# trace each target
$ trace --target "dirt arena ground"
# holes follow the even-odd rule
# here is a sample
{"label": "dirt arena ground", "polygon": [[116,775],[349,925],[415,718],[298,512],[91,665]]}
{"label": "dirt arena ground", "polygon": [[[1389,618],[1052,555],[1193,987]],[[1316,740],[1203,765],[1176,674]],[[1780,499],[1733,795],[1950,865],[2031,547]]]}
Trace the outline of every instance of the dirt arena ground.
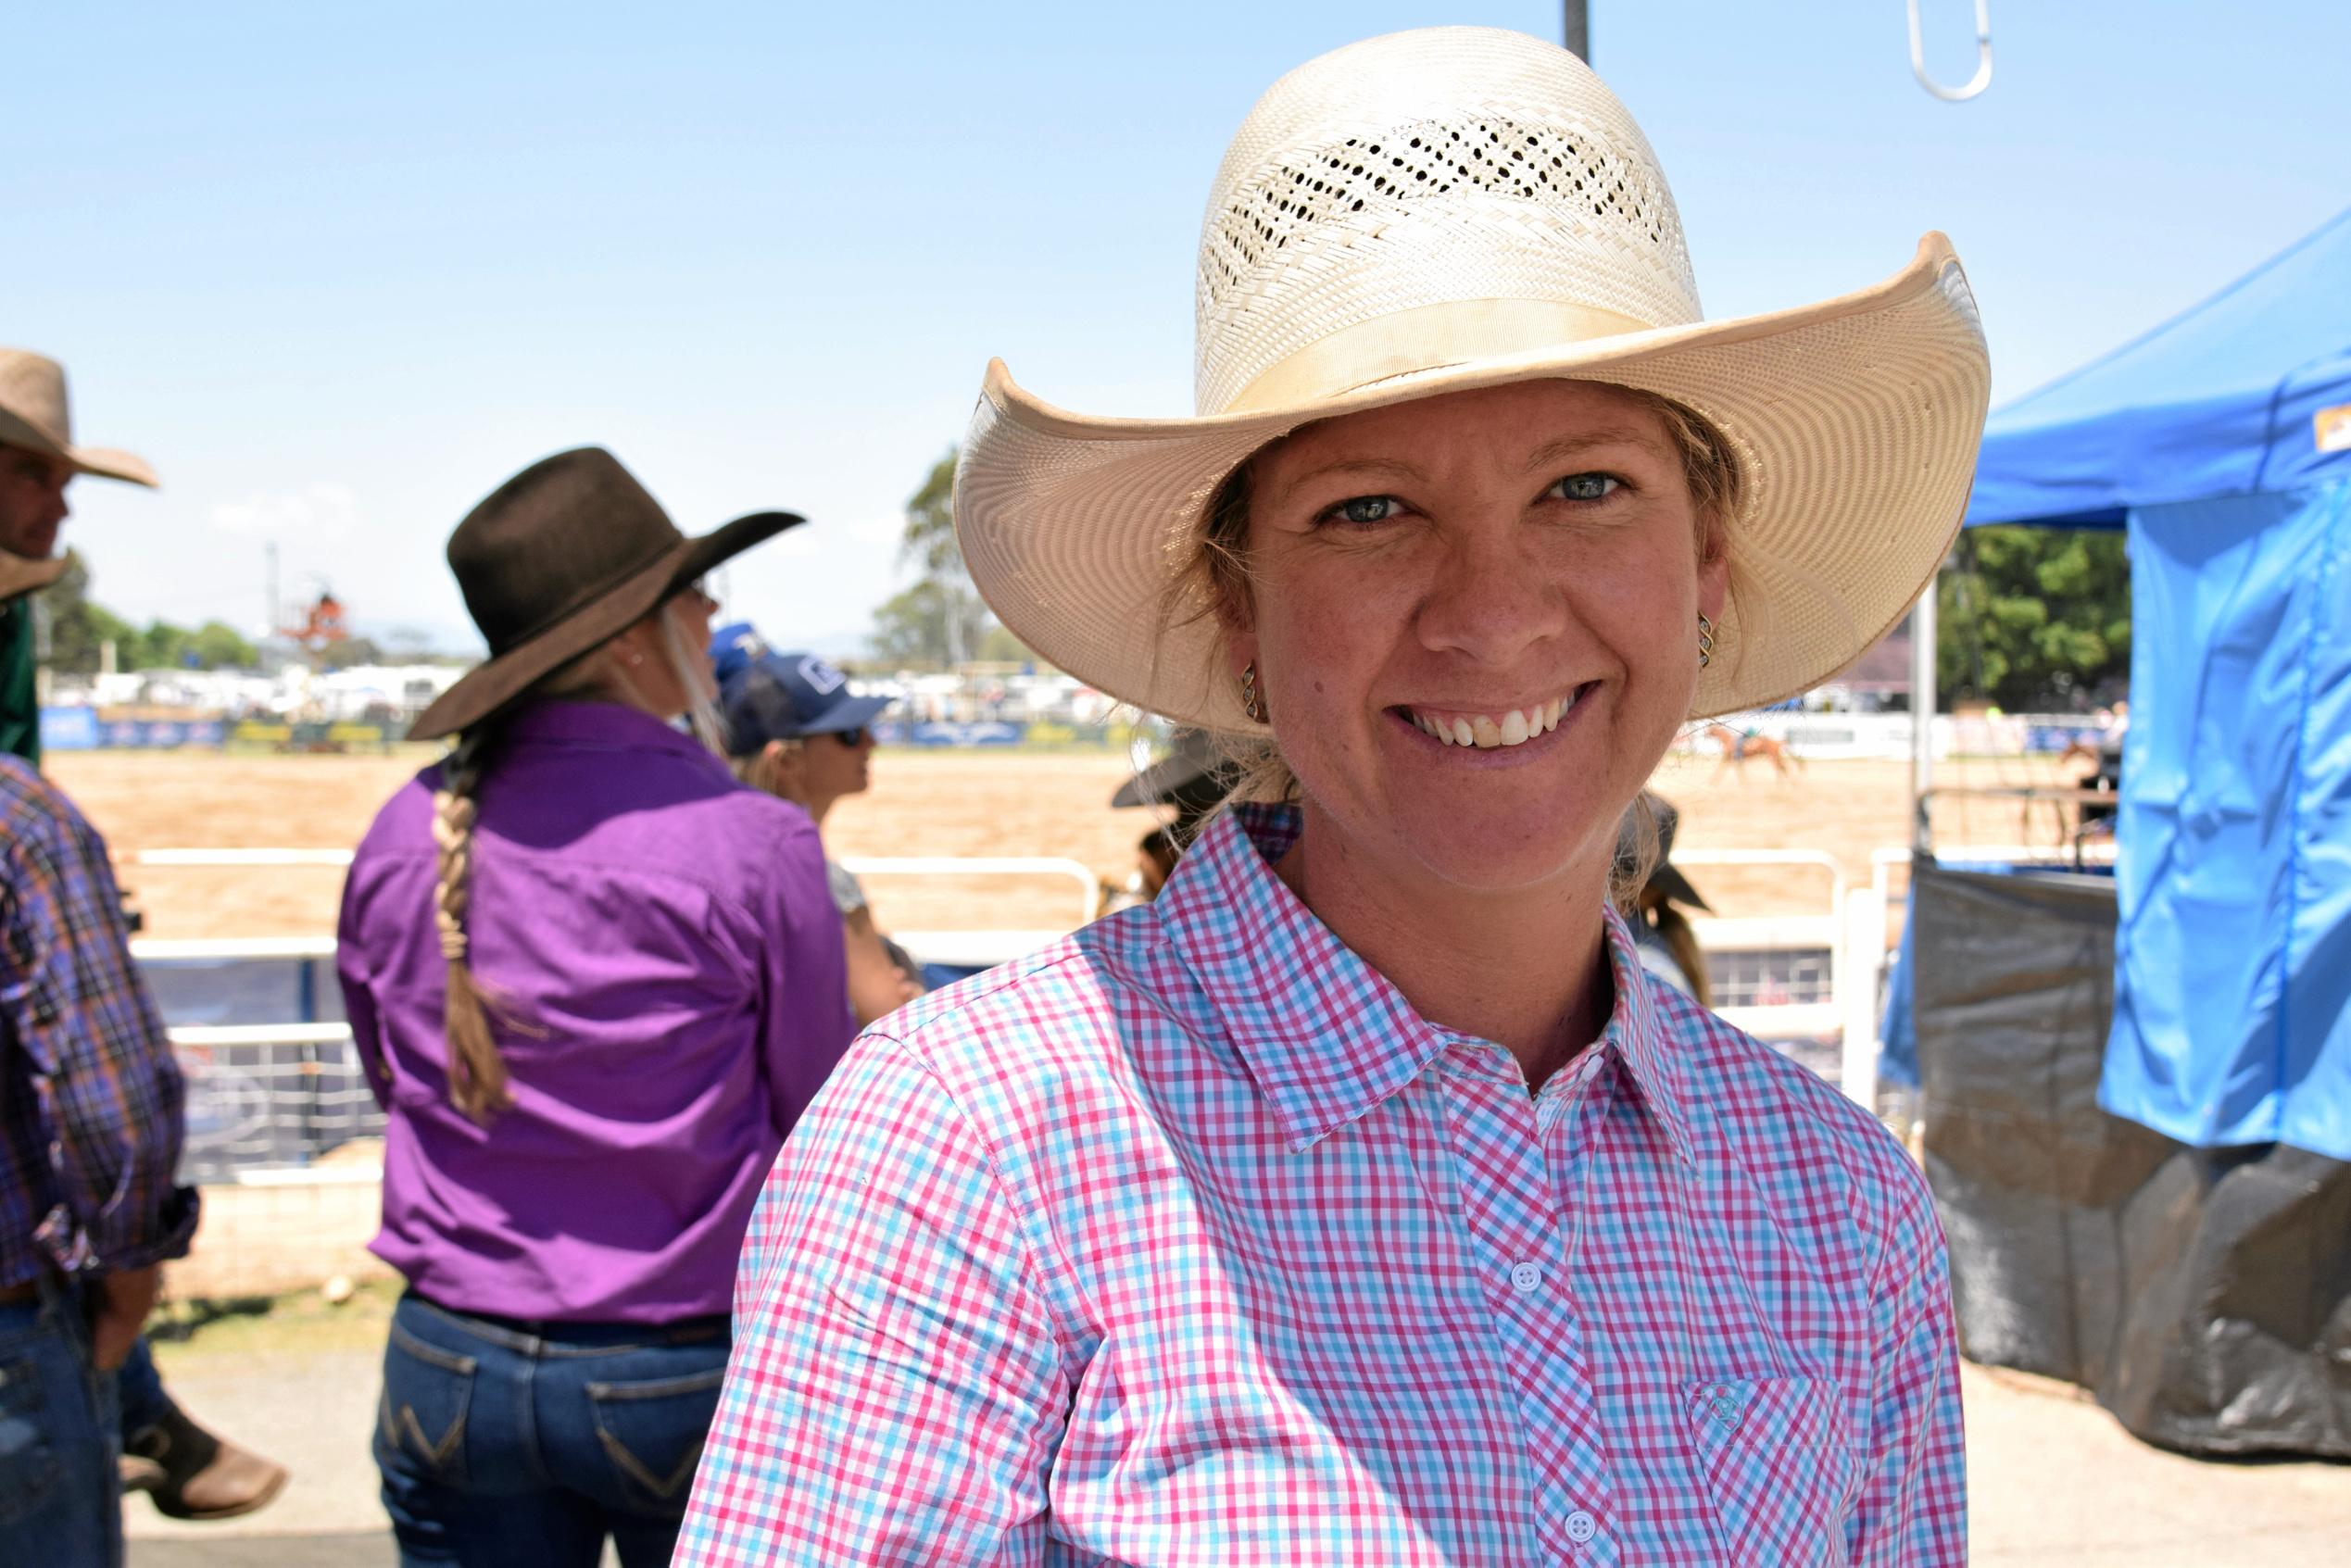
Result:
{"label": "dirt arena ground", "polygon": [[[107,837],[153,937],[311,936],[332,932],[341,873],[330,868],[228,870],[131,866],[135,851],[169,847],[336,847],[354,846],[382,801],[433,753],[419,747],[388,757],[258,756],[198,753],[72,753],[52,756],[47,768]],[[890,752],[875,757],[873,791],[841,803],[826,826],[832,852],[847,856],[1062,856],[1083,862],[1109,881],[1124,880],[1148,813],[1110,810],[1108,799],[1129,772],[1124,754]],[[1672,756],[1654,782],[1682,809],[1678,850],[1788,847],[1826,850],[1854,885],[1867,883],[1871,850],[1908,841],[1907,766],[1900,761],[1812,761],[1781,779],[1760,759],[1733,773],[1706,757]],[[1030,878],[872,878],[868,888],[886,930],[1040,928],[1075,923],[1077,896],[1069,883]],[[1689,875],[1722,916],[1826,911],[1826,877],[1803,871],[1691,866]],[[2054,843],[2047,806],[2027,834],[2015,804],[1951,800],[1937,807],[1939,843]],[[2046,759],[1946,763],[1938,782],[1983,785],[2055,781]]]}

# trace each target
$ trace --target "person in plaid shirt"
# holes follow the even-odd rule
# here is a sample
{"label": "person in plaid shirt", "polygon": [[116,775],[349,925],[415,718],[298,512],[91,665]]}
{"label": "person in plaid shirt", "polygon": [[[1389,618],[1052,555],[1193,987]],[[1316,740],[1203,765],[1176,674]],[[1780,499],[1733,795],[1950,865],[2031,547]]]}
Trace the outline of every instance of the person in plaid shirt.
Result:
{"label": "person in plaid shirt", "polygon": [[1982,335],[1955,258],[1938,235],[1892,281],[1836,301],[1735,322],[1701,320],[1670,194],[1640,131],[1581,61],[1545,43],[1488,29],[1431,29],[1342,48],[1276,82],[1237,134],[1209,200],[1199,278],[1199,420],[1110,421],[1044,406],[992,366],[957,475],[957,532],[975,583],[1006,624],[1045,658],[1121,699],[1231,736],[1252,771],[1152,901],[913,1004],[865,1034],[786,1143],[753,1222],[735,1290],[736,1347],[674,1561],[680,1564],[1622,1565],[1963,1563],[1966,1501],[1956,1353],[1942,1241],[1921,1173],[1868,1111],[1647,974],[1610,897],[1619,820],[1685,721],[1779,698],[1848,663],[1930,582],[1961,516],[1989,385]]}
{"label": "person in plaid shirt", "polygon": [[79,1568],[120,1561],[115,1371],[130,1352],[157,1293],[160,1262],[185,1254],[198,1214],[195,1190],[173,1183],[182,1138],[183,1084],[151,998],[132,967],[119,901],[103,843],[68,800],[19,759],[0,756],[0,1537],[23,1562]]}

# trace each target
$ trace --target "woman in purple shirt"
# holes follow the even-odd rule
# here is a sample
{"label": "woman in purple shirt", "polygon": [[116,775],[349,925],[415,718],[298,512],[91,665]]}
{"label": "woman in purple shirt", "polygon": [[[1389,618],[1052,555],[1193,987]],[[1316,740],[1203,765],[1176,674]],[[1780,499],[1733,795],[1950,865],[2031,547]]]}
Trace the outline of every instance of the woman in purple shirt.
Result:
{"label": "woman in purple shirt", "polygon": [[715,751],[703,572],[801,519],[761,512],[688,540],[611,456],[593,447],[545,458],[492,493],[456,530],[447,557],[493,657],[423,714],[413,738],[456,737],[455,749],[387,803],[358,850],[343,901],[338,968],[357,1045],[387,1120],[383,1228],[372,1248],[409,1282],[391,1328],[374,1449],[405,1563],[594,1565],[609,1535],[627,1565],[666,1563],[725,1364],[732,1269],[757,1189],[786,1135],[849,1039],[841,939],[815,829],[802,810],[737,784]]}

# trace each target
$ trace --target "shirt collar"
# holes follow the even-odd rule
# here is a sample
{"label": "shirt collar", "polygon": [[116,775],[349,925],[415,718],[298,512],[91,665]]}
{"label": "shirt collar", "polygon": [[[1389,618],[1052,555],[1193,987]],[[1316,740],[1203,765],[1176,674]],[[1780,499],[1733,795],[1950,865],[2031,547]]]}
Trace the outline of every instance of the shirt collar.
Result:
{"label": "shirt collar", "polygon": [[[1200,984],[1293,1150],[1309,1147],[1359,1118],[1414,1081],[1447,1047],[1466,1039],[1423,1020],[1392,984],[1345,946],[1282,883],[1271,868],[1296,841],[1301,825],[1295,807],[1243,806],[1216,815],[1189,849],[1154,906],[1171,944]],[[1679,1102],[1678,1067],[1666,1045],[1664,1021],[1627,929],[1612,910],[1605,930],[1616,1000],[1609,1022],[1595,1047],[1621,1060],[1640,1098],[1656,1114],[1678,1155],[1687,1161],[1691,1146]]]}
{"label": "shirt collar", "polygon": [[1596,1048],[1610,1052],[1622,1062],[1636,1096],[1660,1123],[1677,1157],[1686,1164],[1694,1163],[1694,1145],[1687,1112],[1686,1062],[1664,1010],[1661,985],[1648,974],[1625,920],[1612,908],[1605,910],[1605,931],[1615,997],[1612,1013]]}

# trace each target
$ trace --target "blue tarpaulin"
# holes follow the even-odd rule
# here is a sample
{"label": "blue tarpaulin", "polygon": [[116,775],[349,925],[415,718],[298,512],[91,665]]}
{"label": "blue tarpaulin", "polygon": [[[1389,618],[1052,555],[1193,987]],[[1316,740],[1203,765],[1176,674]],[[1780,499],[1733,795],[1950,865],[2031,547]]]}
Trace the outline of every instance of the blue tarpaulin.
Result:
{"label": "blue tarpaulin", "polygon": [[2351,210],[2212,298],[2096,361],[1994,411],[1990,417],[1967,522],[1993,523],[2121,527],[2131,508],[2247,495],[2286,493],[2351,476],[2351,424],[2334,425],[2341,445],[2322,450],[2321,415],[2351,403]]}
{"label": "blue tarpaulin", "polygon": [[2199,1148],[2281,1142],[2351,1160],[2351,480],[2298,492],[2133,509],[2131,531],[2134,623],[2131,727],[2126,739],[2120,815],[2117,1009],[2100,1094],[2103,1105],[2178,1140]]}
{"label": "blue tarpaulin", "polygon": [[2068,377],[1997,411],[1990,420],[1968,522],[2129,527],[2133,586],[2132,698],[2118,823],[2119,909],[2116,1007],[2099,1097],[2105,1109],[2197,1148],[2281,1142],[2351,1161],[2351,211],[2199,307]]}

